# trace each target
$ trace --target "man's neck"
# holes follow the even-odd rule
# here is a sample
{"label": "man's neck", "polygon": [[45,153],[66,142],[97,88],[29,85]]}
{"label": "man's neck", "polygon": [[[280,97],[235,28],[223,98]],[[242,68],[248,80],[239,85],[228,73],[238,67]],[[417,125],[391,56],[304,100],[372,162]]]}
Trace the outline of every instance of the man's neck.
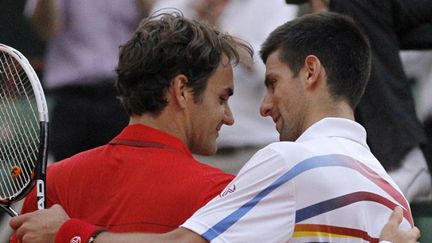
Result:
{"label": "man's neck", "polygon": [[145,114],[138,116],[131,116],[129,121],[129,125],[137,124],[141,124],[160,130],[178,138],[185,144],[187,144],[186,137],[183,127],[178,124],[183,124],[177,120],[175,116],[169,116],[166,114],[162,113],[158,115],[149,114]]}
{"label": "man's neck", "polygon": [[313,112],[310,112],[311,115],[306,118],[304,125],[303,131],[304,131],[311,126],[317,122],[323,119],[328,117],[343,118],[355,121],[354,112],[350,105],[346,102],[342,101],[337,101],[339,102],[332,102],[331,104],[325,105],[321,104],[321,106],[318,105],[312,106],[317,109]]}

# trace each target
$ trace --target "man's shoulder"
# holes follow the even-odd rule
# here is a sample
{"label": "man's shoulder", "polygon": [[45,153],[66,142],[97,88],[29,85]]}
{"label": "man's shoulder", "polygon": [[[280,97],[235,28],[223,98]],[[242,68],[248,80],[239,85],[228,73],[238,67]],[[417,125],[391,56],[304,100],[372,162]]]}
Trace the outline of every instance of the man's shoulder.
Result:
{"label": "man's shoulder", "polygon": [[242,169],[242,171],[250,171],[251,168],[254,171],[259,170],[268,171],[264,168],[274,168],[272,170],[285,171],[290,169],[298,163],[308,158],[315,156],[314,151],[309,149],[305,144],[294,142],[282,142],[275,142],[268,145],[261,149],[256,153],[252,157],[245,165]]}
{"label": "man's shoulder", "polygon": [[100,152],[103,147],[102,145],[102,147],[98,147],[93,149],[78,153],[72,156],[59,161],[52,164],[48,166],[48,172],[51,173],[57,173],[61,171],[65,172],[71,170],[75,168],[81,169],[81,170],[86,168],[96,166],[101,159],[99,156],[100,156]]}

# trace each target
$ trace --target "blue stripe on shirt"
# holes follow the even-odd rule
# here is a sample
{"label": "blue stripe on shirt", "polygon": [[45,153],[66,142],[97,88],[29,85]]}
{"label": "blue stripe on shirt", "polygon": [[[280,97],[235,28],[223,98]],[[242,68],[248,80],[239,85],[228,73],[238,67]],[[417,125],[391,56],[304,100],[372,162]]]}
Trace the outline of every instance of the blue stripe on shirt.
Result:
{"label": "blue stripe on shirt", "polygon": [[245,215],[265,197],[273,191],[293,178],[306,171],[315,168],[319,167],[340,166],[344,166],[347,159],[352,160],[354,159],[344,155],[326,155],[324,156],[320,156],[312,157],[301,162],[296,165],[291,169],[285,173],[266,188],[249,201],[229,215],[220,221],[201,235],[204,238],[210,241],[217,237],[224,232],[239,220]]}

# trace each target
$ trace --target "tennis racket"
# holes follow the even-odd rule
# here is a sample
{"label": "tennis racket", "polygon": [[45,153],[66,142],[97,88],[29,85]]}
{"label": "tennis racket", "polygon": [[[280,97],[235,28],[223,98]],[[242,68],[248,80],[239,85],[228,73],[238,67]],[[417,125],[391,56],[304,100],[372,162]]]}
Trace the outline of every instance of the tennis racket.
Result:
{"label": "tennis racket", "polygon": [[38,209],[45,209],[45,177],[47,157],[48,135],[48,110],[43,90],[38,77],[26,58],[18,51],[8,46],[0,44],[0,208],[11,216],[15,216],[18,214],[10,207],[11,203],[19,200],[26,196],[36,184],[37,204]]}

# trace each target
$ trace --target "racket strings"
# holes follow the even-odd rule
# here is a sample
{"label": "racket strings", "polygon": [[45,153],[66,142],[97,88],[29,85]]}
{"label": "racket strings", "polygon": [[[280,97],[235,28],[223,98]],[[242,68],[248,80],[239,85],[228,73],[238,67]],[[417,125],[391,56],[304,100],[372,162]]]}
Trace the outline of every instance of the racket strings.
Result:
{"label": "racket strings", "polygon": [[[6,174],[7,183],[6,181],[6,190],[2,190],[7,194],[4,196],[10,197],[17,192],[21,191],[28,182],[31,176],[31,166],[27,163],[18,163],[14,161],[27,161],[27,158],[25,158],[24,154],[29,154],[29,146],[22,147],[26,142],[31,148],[31,144],[28,144],[28,139],[24,137],[27,141],[23,143],[21,140],[15,140],[21,138],[9,132],[5,134],[7,134],[8,141],[13,141],[12,143],[8,143],[8,146],[2,146],[6,149],[3,149],[2,153],[7,155],[7,162],[6,167],[4,166],[3,171],[12,175]],[[28,124],[24,124],[19,120],[15,120],[17,114],[24,113],[17,110],[15,106],[11,105],[10,106],[11,102],[6,102],[7,106],[5,107],[11,107],[15,109],[4,109],[7,113],[2,117],[10,118],[2,124],[9,124],[7,128],[9,130],[11,129],[11,125],[15,127],[19,127],[28,126]],[[11,90],[12,89],[8,88],[5,93],[12,97],[16,98],[15,94],[11,96]],[[25,153],[20,153],[20,149]],[[24,174],[21,177],[21,172]],[[11,159],[11,155],[13,156]]]}
{"label": "racket strings", "polygon": [[1,177],[2,179],[0,187],[0,199],[10,199],[17,195],[30,183],[37,158],[37,154],[39,141],[39,125],[37,115],[36,102],[30,80],[18,61],[7,54],[1,52],[0,57],[0,164],[1,173],[5,173]]}
{"label": "racket strings", "polygon": [[[10,155],[23,161],[23,156],[19,153],[17,153],[18,149],[18,145],[13,138],[13,134],[9,131],[12,131],[11,124],[17,127],[17,123],[12,114],[18,112],[12,112],[11,108],[16,108],[11,103],[9,99],[13,99],[17,95],[12,94],[11,82],[7,80],[13,80],[15,79],[9,67],[6,63],[9,61],[5,55],[2,55],[1,61],[2,67],[2,77],[2,81],[0,97],[2,101],[7,106],[2,106],[3,109],[0,109],[1,113],[1,121],[3,125],[3,130],[2,137],[4,138],[2,142],[3,146],[0,147],[2,156],[5,163],[2,162],[2,172],[6,174],[2,177],[4,185],[2,193],[4,193],[5,197],[12,196],[14,192],[17,192],[23,186],[18,186],[25,184],[25,178],[19,178],[18,181],[19,185],[15,185],[18,183],[13,183],[9,177],[8,172],[12,169],[14,165],[14,161],[10,159]],[[12,141],[13,143],[8,142]]]}
{"label": "racket strings", "polygon": [[[18,91],[20,96],[26,96],[26,101],[30,102],[28,107],[31,111],[25,114],[33,117],[26,117],[29,119],[20,119],[19,122],[23,121],[27,124],[22,128],[28,128],[32,131],[24,131],[22,134],[26,137],[28,142],[33,142],[35,148],[39,142],[38,139],[38,131],[39,127],[37,122],[38,120],[36,115],[37,113],[35,110],[36,103],[32,87],[30,81],[29,81],[25,72],[15,59],[11,59],[15,62],[12,68],[11,73],[18,74],[16,78],[14,76],[13,78],[16,90]],[[29,124],[28,125],[28,121],[37,121]],[[32,136],[27,136],[29,133],[34,135]],[[36,135],[37,140],[34,139]],[[19,72],[17,69],[18,66]]]}
{"label": "racket strings", "polygon": [[[25,183],[27,179],[22,177],[18,178],[18,182],[14,183],[8,173],[16,166],[17,166],[13,159],[11,159],[11,154],[15,158],[19,159],[20,161],[24,161],[24,158],[22,154],[17,152],[19,148],[19,144],[13,139],[15,135],[10,132],[13,126],[18,127],[18,124],[14,118],[16,118],[11,114],[16,114],[18,110],[9,108],[16,108],[11,103],[8,97],[12,100],[18,96],[12,93],[10,82],[8,82],[6,86],[2,84],[3,90],[0,92],[4,94],[1,98],[6,101],[4,108],[5,107],[10,109],[2,109],[2,117],[6,119],[2,119],[2,124],[4,124],[4,137],[7,139],[3,139],[2,154],[7,156],[3,156],[6,163],[2,163],[3,165],[3,170],[5,174],[4,178],[6,179],[3,190],[6,196],[11,196],[15,192],[19,191]],[[2,60],[2,68],[4,76],[2,80],[13,80],[16,78],[12,74],[10,66],[5,66],[6,60]],[[24,177],[28,177],[28,173],[24,173]],[[8,142],[13,140],[13,143]]]}
{"label": "racket strings", "polygon": [[[12,119],[14,113],[17,113],[17,111],[14,112],[7,109],[2,110],[7,112],[2,117],[7,118],[7,120],[2,120],[2,124],[8,124],[5,128],[5,133],[6,141],[10,141],[8,146],[2,146],[3,149],[2,154],[10,154],[21,161],[25,161],[24,154],[17,152],[21,150],[20,146],[21,142],[16,140],[16,136],[9,132],[11,128],[16,127],[22,127],[23,125],[18,123],[15,119]],[[19,191],[19,188],[22,188],[26,183],[30,177],[29,170],[30,172],[30,166],[25,166],[27,167],[23,170],[25,178],[21,177],[16,177],[18,181],[19,185],[14,185],[17,183],[11,183],[11,180],[6,182],[13,191]],[[12,171],[17,165],[9,157],[6,161],[8,162],[7,167],[3,167],[3,171]],[[29,154],[28,147],[24,148],[26,154]],[[7,105],[7,107],[13,107],[15,106]],[[11,194],[10,190],[8,190],[8,194]],[[21,168],[18,166],[19,170]],[[3,111],[2,114],[3,115]]]}
{"label": "racket strings", "polygon": [[[17,77],[13,76],[11,77],[14,82],[11,82],[15,85],[15,89],[11,88],[7,89],[5,93],[9,95],[10,99],[7,96],[5,100],[9,103],[7,107],[15,108],[6,116],[10,119],[21,116],[34,115],[32,121],[37,121],[37,120],[33,106],[34,102],[34,97],[30,98],[28,94],[33,94],[31,89],[31,85],[28,80],[25,82],[22,81],[27,79],[27,77],[24,71],[20,67],[20,71],[16,70],[16,65],[20,65],[16,62],[13,66],[13,71],[8,64],[9,71],[8,73],[19,74]],[[25,142],[29,143],[33,142],[33,147],[37,146],[39,141],[31,139],[27,134],[37,134],[37,123],[28,124],[29,119],[16,119],[11,121],[11,123],[15,123],[15,128],[30,128],[32,131],[24,131],[18,134],[24,135],[27,141]],[[20,106],[10,105],[9,101],[13,98],[11,97],[17,98],[16,94],[10,94],[14,91],[18,91],[19,96],[25,96],[30,105],[27,107],[32,111],[24,113],[16,108],[23,107],[22,103]],[[11,61],[7,62],[8,63],[15,61],[13,58]]]}
{"label": "racket strings", "polygon": [[[24,95],[27,101],[34,101],[34,97],[30,98],[27,94],[33,94],[30,86],[28,80],[26,84],[22,81],[27,78],[25,72],[21,69],[20,71],[16,70],[16,65],[14,65],[14,70],[10,70],[11,73],[18,74],[18,78],[12,77],[13,82],[15,85],[15,89],[11,88],[7,89],[5,93],[8,93],[10,98],[5,98],[8,102],[12,97],[16,97],[16,94],[11,94],[11,91],[18,91],[18,96]],[[21,128],[30,128],[32,131],[24,131],[21,133],[27,140],[27,142],[34,142],[33,147],[37,146],[39,141],[34,140],[30,138],[27,134],[37,134],[38,127],[34,127],[35,123],[28,124],[29,119],[20,119],[18,120],[14,120],[11,122],[15,122],[16,127]],[[37,117],[36,117],[34,109],[32,105],[28,106],[32,112],[21,114],[18,113],[23,112],[15,109],[10,113],[8,114],[10,119],[13,117],[12,114],[16,116],[33,115],[32,121],[37,121]],[[13,106],[9,105],[8,107],[16,108],[18,106]],[[18,126],[17,122],[21,123]],[[21,124],[24,122],[26,124]],[[19,85],[17,82],[18,79]],[[22,91],[19,89],[23,89]]]}

